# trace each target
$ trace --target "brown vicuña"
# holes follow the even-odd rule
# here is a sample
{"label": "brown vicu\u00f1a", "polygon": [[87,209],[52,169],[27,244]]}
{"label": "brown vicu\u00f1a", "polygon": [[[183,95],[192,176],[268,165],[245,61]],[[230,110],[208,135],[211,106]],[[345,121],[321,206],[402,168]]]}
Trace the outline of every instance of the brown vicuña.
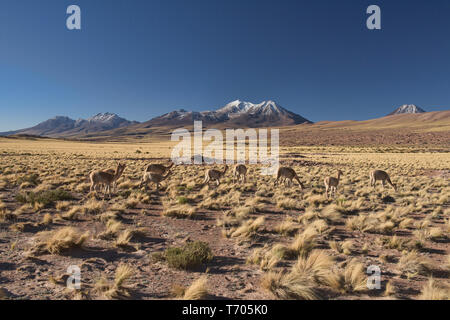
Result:
{"label": "brown vicu\u00f1a", "polygon": [[374,187],[375,189],[376,182],[380,180],[381,181],[384,189],[385,185],[386,182],[390,184],[394,189],[395,190],[397,190],[397,186],[394,184],[392,182],[389,175],[385,171],[379,170],[375,170],[371,172],[370,177],[370,185]]}
{"label": "brown vicu\u00f1a", "polygon": [[341,170],[338,170],[338,173],[336,178],[334,177],[327,177],[324,179],[324,183],[326,188],[326,196],[328,199],[329,195],[329,190],[330,192],[330,196],[337,194],[336,193],[336,191],[339,184],[341,175],[343,174]]}
{"label": "brown vicu\u00f1a", "polygon": [[304,188],[304,185],[303,185],[294,169],[287,167],[281,167],[278,169],[277,178],[274,185],[276,185],[278,184],[280,179],[284,179],[285,185],[287,180],[289,183],[293,183],[293,180],[297,180],[297,181],[302,189]]}
{"label": "brown vicu\u00f1a", "polygon": [[111,192],[110,190],[113,183],[115,187],[115,182],[119,179],[123,172],[127,164],[123,164],[119,163],[118,164],[117,168],[113,174],[111,169],[104,171],[98,170],[100,171],[95,171],[91,172],[90,177],[91,184],[90,188],[90,192],[91,192],[96,189],[97,186],[104,185],[105,187],[105,194],[107,191],[109,195]]}
{"label": "brown vicu\u00f1a", "polygon": [[165,174],[165,173],[173,167],[174,163],[173,162],[168,166],[167,167],[161,164],[151,164],[147,166],[145,172],[150,172],[155,173],[161,175]]}
{"label": "brown vicu\u00f1a", "polygon": [[147,186],[149,182],[152,182],[156,184],[156,189],[159,190],[160,184],[163,181],[171,174],[171,171],[169,171],[164,177],[164,175],[152,172],[145,172],[140,184],[140,187],[145,186],[143,185]]}
{"label": "brown vicu\u00f1a", "polygon": [[234,167],[233,172],[233,184],[237,179],[238,183],[240,181],[246,182],[247,168],[245,165],[241,164],[238,164]]}
{"label": "brown vicu\u00f1a", "polygon": [[208,169],[205,174],[205,178],[203,184],[209,183],[212,180],[217,182],[217,185],[220,185],[220,180],[225,174],[228,169],[228,165],[225,165],[225,167],[223,171],[221,171],[213,169]]}

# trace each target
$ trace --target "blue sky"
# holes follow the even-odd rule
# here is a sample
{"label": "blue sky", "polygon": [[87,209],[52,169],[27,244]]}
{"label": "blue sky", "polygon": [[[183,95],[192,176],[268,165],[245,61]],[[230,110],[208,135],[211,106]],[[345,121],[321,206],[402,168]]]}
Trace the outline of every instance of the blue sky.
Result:
{"label": "blue sky", "polygon": [[[313,0],[113,0],[109,1],[91,0],[1,0],[0,5],[0,131],[28,127],[56,115],[66,115],[74,118],[87,117],[100,112],[114,112],[131,120],[144,121],[174,109],[183,108],[194,110],[215,109],[235,99],[256,102],[270,99],[313,121],[375,118],[387,114],[401,104],[416,104],[429,111],[450,109],[450,0],[421,1],[405,0],[387,1]],[[72,4],[80,5],[82,12],[82,31],[66,30],[66,8]],[[382,14],[382,30],[371,31],[366,28],[366,8],[372,4],[380,5]]]}

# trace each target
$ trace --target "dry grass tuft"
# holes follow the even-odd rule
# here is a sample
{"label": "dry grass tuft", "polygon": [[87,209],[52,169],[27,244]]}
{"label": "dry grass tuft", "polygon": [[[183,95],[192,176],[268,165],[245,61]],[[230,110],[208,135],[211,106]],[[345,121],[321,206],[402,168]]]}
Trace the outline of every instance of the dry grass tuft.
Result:
{"label": "dry grass tuft", "polygon": [[419,299],[424,300],[449,300],[450,298],[450,288],[447,286],[440,285],[432,278],[430,278],[426,285],[423,287]]}
{"label": "dry grass tuft", "polygon": [[364,265],[360,263],[355,259],[353,259],[346,265],[345,269],[333,274],[329,274],[329,275],[325,280],[328,286],[333,289],[339,292],[344,293],[353,293],[362,292],[367,290],[367,279],[366,275],[364,271]]}
{"label": "dry grass tuft", "polygon": [[196,217],[196,208],[186,204],[184,205],[176,205],[176,206],[164,209],[162,213],[163,216],[171,217],[176,218],[185,219],[187,218],[192,219]]}
{"label": "dry grass tuft", "polygon": [[61,254],[75,248],[81,248],[89,236],[89,232],[83,233],[72,227],[64,227],[57,230],[53,231],[42,232],[37,235],[40,241],[32,250],[33,253],[38,253],[42,254],[46,253],[55,254]]}
{"label": "dry grass tuft", "polygon": [[133,268],[128,265],[122,264],[117,267],[114,280],[112,283],[104,278],[101,279],[95,284],[94,291],[98,292],[102,294],[109,299],[122,299],[130,297],[131,293],[129,288],[125,285],[128,280],[132,277],[135,272]]}
{"label": "dry grass tuft", "polygon": [[325,283],[327,278],[329,277],[330,270],[335,260],[324,251],[316,250],[309,253],[308,257],[300,256],[297,261],[293,268],[292,272],[303,278],[312,280],[317,283]]}
{"label": "dry grass tuft", "polygon": [[412,251],[403,255],[400,259],[398,263],[398,267],[401,272],[409,278],[412,278],[418,275],[430,275],[433,269],[431,261],[427,258],[421,255],[416,251]]}
{"label": "dry grass tuft", "polygon": [[190,287],[186,289],[183,296],[183,300],[204,300],[208,295],[207,284],[208,280],[206,275],[202,276],[193,282]]}
{"label": "dry grass tuft", "polygon": [[317,300],[321,299],[312,282],[294,273],[274,272],[269,272],[264,275],[262,279],[261,286],[273,294],[277,299],[286,300]]}

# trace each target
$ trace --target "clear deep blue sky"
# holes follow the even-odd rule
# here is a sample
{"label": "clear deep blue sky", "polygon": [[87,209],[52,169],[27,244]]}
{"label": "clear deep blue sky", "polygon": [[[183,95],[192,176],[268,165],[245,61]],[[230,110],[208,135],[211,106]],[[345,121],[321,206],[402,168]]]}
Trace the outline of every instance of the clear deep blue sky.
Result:
{"label": "clear deep blue sky", "polygon": [[[1,0],[0,5],[0,131],[28,127],[56,115],[66,115],[74,118],[87,117],[100,112],[114,112],[131,120],[143,121],[180,107],[195,110],[215,109],[235,99],[256,102],[270,99],[313,121],[350,119],[359,120],[383,116],[401,104],[416,104],[429,111],[450,109],[450,1],[378,0],[308,0],[106,0]],[[66,7],[71,4],[80,5],[82,12],[82,31],[66,30]],[[371,31],[366,28],[366,8],[371,4],[380,5],[382,12],[382,31]]]}

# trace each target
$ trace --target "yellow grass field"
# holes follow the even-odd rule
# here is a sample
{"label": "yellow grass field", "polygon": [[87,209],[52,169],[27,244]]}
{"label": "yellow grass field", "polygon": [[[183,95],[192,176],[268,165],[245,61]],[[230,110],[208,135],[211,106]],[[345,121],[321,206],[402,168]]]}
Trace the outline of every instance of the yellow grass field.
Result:
{"label": "yellow grass field", "polygon": [[[281,147],[281,165],[294,168],[305,188],[301,190],[297,183],[274,185],[275,177],[260,175],[261,165],[248,165],[247,182],[233,183],[231,167],[217,184],[203,185],[205,171],[210,168],[223,169],[220,165],[175,165],[158,191],[152,183],[147,188],[139,186],[145,167],[152,162],[168,165],[173,143],[167,141],[112,143],[64,141],[48,139],[0,139],[0,299],[249,299],[450,299],[450,152],[431,153],[415,147],[344,147],[336,146]],[[110,197],[102,191],[90,192],[89,173],[94,170],[116,168],[118,161],[127,165]],[[374,168],[388,172],[398,191],[387,185],[384,189],[379,181],[375,188],[369,186],[369,174]],[[335,197],[325,197],[324,177],[336,175],[339,169],[343,172]],[[81,272],[81,288],[72,290],[66,287],[70,266],[77,266]],[[366,286],[371,275],[367,270],[381,270],[380,288]]]}

